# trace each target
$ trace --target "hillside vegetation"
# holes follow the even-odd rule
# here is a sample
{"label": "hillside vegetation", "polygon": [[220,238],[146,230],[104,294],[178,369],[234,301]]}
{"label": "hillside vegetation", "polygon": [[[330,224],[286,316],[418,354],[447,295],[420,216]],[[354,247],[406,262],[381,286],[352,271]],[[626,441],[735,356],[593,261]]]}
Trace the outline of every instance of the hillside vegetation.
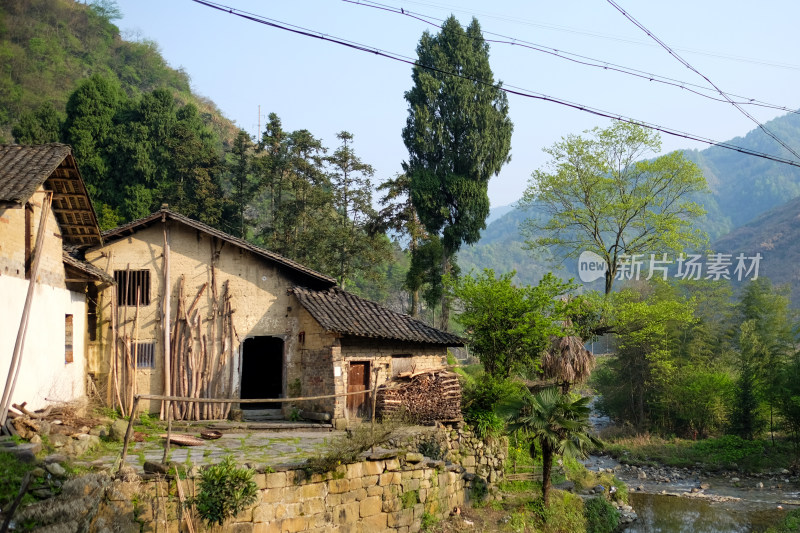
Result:
{"label": "hillside vegetation", "polygon": [[119,28],[111,22],[120,15],[113,1],[98,1],[88,5],[70,0],[4,0],[0,5],[0,142],[12,142],[12,127],[26,114],[33,113],[48,103],[59,113],[64,113],[68,98],[81,80],[97,74],[116,80],[128,97],[134,98],[158,88],[169,90],[181,104],[194,103],[200,111],[204,122],[223,140],[230,140],[236,135],[236,127],[208,100],[191,93],[189,75],[184,71],[171,68],[160,54],[157,43],[148,40],[126,41],[120,35]]}

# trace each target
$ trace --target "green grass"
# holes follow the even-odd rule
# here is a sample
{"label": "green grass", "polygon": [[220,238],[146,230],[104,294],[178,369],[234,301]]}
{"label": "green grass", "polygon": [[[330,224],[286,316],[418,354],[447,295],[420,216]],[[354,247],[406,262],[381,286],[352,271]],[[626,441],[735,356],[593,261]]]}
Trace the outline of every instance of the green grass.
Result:
{"label": "green grass", "polygon": [[774,447],[769,439],[749,441],[730,435],[696,441],[676,438],[665,438],[647,435],[613,439],[606,442],[606,451],[622,462],[638,466],[650,466],[659,465],[695,468],[699,466],[711,470],[735,469],[747,472],[754,472],[782,467],[791,463],[794,459],[791,443],[782,439],[776,441]]}
{"label": "green grass", "polygon": [[[0,508],[6,509],[9,504],[15,499],[18,493],[25,474],[33,470],[36,465],[21,462],[17,460],[16,456],[10,453],[0,453],[0,480]],[[30,494],[26,494],[23,498],[23,504],[32,502],[35,499]],[[31,483],[35,484],[36,480]]]}

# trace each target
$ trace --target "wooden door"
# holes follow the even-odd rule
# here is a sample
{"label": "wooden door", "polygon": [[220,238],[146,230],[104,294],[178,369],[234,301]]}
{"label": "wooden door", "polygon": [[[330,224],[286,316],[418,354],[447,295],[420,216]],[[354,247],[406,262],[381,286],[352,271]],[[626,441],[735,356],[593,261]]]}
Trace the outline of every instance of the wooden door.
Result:
{"label": "wooden door", "polygon": [[365,394],[355,394],[347,396],[347,409],[350,417],[365,417],[368,411],[367,392],[369,389],[369,362],[352,362],[349,367],[348,376],[348,393],[354,392],[365,391]]}

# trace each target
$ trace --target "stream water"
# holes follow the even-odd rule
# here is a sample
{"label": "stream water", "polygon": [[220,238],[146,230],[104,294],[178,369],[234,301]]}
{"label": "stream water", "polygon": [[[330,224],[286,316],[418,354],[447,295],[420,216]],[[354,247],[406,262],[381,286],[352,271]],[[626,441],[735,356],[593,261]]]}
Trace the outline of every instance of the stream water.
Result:
{"label": "stream water", "polygon": [[766,506],[762,504],[755,505],[751,502],[740,501],[728,502],[711,502],[695,499],[657,494],[639,493],[630,494],[630,503],[637,512],[638,519],[625,530],[628,533],[728,533],[763,532],[770,526],[777,525],[781,521],[784,511],[779,510],[773,505]]}
{"label": "stream water", "polygon": [[[703,476],[698,472],[672,472],[665,476],[642,476],[637,469],[621,465],[609,456],[590,457],[585,463],[588,469],[610,469],[629,486],[629,502],[639,518],[625,529],[625,533],[730,533],[763,532],[769,527],[780,523],[787,511],[798,507],[800,503],[800,488],[780,474],[758,478],[744,478],[738,482],[723,476]],[[592,421],[596,431],[611,425],[612,421],[596,412],[592,412]],[[701,485],[705,487],[700,494],[692,494],[693,488],[696,492]],[[717,499],[728,501],[713,501]]]}

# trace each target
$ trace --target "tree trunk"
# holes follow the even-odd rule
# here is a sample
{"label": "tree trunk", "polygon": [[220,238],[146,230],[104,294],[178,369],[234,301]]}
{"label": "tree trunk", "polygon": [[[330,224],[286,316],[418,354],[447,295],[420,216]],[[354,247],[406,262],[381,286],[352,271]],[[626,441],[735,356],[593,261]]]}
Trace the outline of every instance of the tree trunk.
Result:
{"label": "tree trunk", "polygon": [[549,495],[551,487],[551,471],[553,455],[553,451],[551,447],[544,439],[542,442],[542,495],[545,506],[549,506]]}
{"label": "tree trunk", "polygon": [[411,298],[411,302],[409,312],[409,316],[416,317],[418,313],[419,301],[419,290],[415,289],[410,291]]}
{"label": "tree trunk", "polygon": [[[445,289],[444,291],[443,289],[441,301],[442,306],[441,309],[441,322],[440,329],[445,332],[449,331],[449,321],[450,299]],[[451,272],[452,268],[452,254],[445,251],[443,255],[442,264],[442,276],[443,278]]]}
{"label": "tree trunk", "polygon": [[605,295],[607,295],[611,292],[615,275],[616,275],[616,269],[612,269],[609,265],[605,273]]}

